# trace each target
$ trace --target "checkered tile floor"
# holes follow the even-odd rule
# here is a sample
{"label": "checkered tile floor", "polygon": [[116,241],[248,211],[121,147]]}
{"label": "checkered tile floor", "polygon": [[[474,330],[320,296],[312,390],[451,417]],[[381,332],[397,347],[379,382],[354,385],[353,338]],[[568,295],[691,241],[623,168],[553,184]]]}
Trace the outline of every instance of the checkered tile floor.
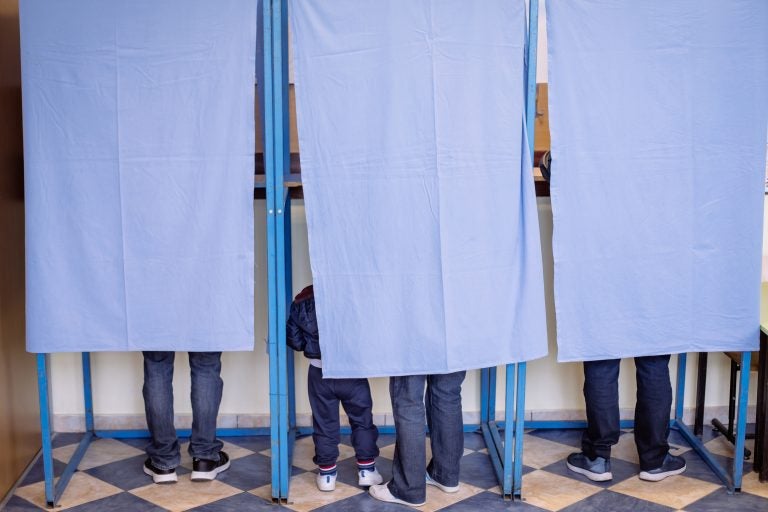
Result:
{"label": "checkered tile floor", "polygon": [[[502,501],[481,434],[465,434],[465,451],[461,464],[461,491],[453,496],[429,487],[427,505],[419,510],[470,511],[520,510],[525,511],[630,511],[645,512],[668,511],[708,512],[721,511],[768,511],[768,484],[760,484],[749,463],[745,464],[743,493],[730,496],[704,463],[674,431],[669,438],[677,454],[683,453],[689,466],[685,474],[657,483],[642,482],[636,477],[639,470],[632,432],[623,433],[613,453],[612,466],[614,480],[603,484],[594,483],[565,469],[564,457],[578,448],[581,432],[570,430],[534,430],[525,434],[523,500],[514,502]],[[179,484],[167,486],[153,485],[142,471],[146,440],[96,440],[89,449],[61,500],[61,511],[182,511],[215,512],[276,510],[270,501],[270,443],[267,437],[225,438],[225,449],[233,460],[232,467],[212,483],[192,483],[188,476],[191,465],[184,445]],[[355,461],[348,437],[342,440],[337,489],[332,493],[320,493],[315,487],[312,461],[313,448],[310,437],[296,442],[293,477],[288,508],[295,511],[404,511],[406,507],[377,503],[356,485]],[[20,484],[5,511],[39,511],[44,505],[42,464],[39,459]],[[74,451],[80,435],[60,434],[54,440],[55,469],[59,473]],[[708,431],[705,440],[709,449],[724,464],[732,463],[733,447],[723,438]],[[382,453],[377,465],[387,479],[390,475],[395,436],[381,435],[379,443]]]}

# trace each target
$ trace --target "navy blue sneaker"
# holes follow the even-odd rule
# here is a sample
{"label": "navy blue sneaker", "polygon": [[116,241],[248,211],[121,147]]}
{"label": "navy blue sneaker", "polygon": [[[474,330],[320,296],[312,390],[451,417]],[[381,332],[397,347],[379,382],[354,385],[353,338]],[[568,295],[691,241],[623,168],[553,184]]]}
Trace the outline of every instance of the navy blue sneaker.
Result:
{"label": "navy blue sneaker", "polygon": [[573,453],[568,456],[566,461],[568,469],[574,472],[584,475],[590,480],[600,482],[612,480],[613,477],[611,472],[610,461],[602,457],[597,457],[591,461],[584,453]]}
{"label": "navy blue sneaker", "polygon": [[647,471],[642,471],[638,474],[640,479],[648,481],[660,481],[670,476],[681,474],[686,470],[686,463],[685,458],[667,453],[661,467]]}

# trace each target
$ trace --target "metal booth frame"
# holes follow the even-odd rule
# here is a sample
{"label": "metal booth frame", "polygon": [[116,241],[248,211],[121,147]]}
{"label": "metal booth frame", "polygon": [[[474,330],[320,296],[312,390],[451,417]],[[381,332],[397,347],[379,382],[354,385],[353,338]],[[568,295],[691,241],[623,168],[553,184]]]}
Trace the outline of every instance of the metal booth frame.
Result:
{"label": "metal booth frame", "polygon": [[[265,79],[264,89],[265,107],[265,162],[267,209],[269,312],[270,396],[272,439],[272,497],[275,502],[287,502],[290,483],[293,446],[297,435],[311,434],[311,428],[299,428],[296,424],[293,352],[287,349],[285,328],[287,313],[292,297],[291,221],[290,217],[291,199],[289,188],[300,184],[299,177],[291,173],[290,160],[287,0],[265,0],[263,6]],[[522,436],[516,440],[514,432],[523,432],[525,375],[525,363],[507,365],[506,424],[514,424],[518,428],[505,430],[503,442],[499,433],[504,424],[495,422],[495,379],[497,368],[481,369],[481,424],[465,425],[463,430],[482,432],[505,498],[513,495],[513,482],[520,488],[522,465],[514,466],[503,461],[522,460]],[[533,160],[536,81],[536,68],[539,0],[528,0],[528,32],[526,54],[526,98],[525,109],[530,153]],[[379,427],[382,433],[394,433],[394,426]]]}
{"label": "metal booth frame", "polygon": [[[264,0],[262,5],[264,81],[263,87],[264,101],[264,149],[265,179],[255,185],[265,187],[267,236],[268,331],[270,428],[240,428],[218,429],[217,436],[271,435],[272,500],[284,504],[288,498],[295,436],[311,433],[311,428],[296,428],[294,354],[287,349],[285,328],[288,308],[292,297],[291,200],[288,187],[298,185],[298,177],[290,172],[288,81],[288,53],[287,0]],[[525,421],[526,362],[480,370],[480,425],[465,425],[464,431],[481,431],[504,498],[517,499],[522,498],[522,470],[524,429],[586,428],[583,421]],[[85,417],[84,436],[60,476],[58,482],[54,482],[52,417],[51,406],[50,353],[36,353],[45,492],[48,507],[56,506],[92,441],[98,438],[136,438],[149,436],[148,430],[101,430],[95,428],[92,389],[90,352],[81,352]],[[686,354],[678,354],[677,359],[677,377],[674,416],[670,423],[705,461],[730,492],[740,492],[743,473],[743,459],[736,457],[731,475],[720,464],[683,420],[685,388]],[[539,0],[528,0],[528,27],[526,57],[525,121],[529,139],[529,150],[533,158]],[[739,379],[734,454],[743,453],[745,438],[750,371],[742,371]],[[496,384],[499,367],[505,370],[504,421],[496,422]],[[749,369],[751,352],[743,352],[742,366]],[[621,428],[632,428],[633,421],[622,420]],[[178,429],[178,436],[189,436],[189,429]],[[381,428],[382,432],[395,432],[392,426]]]}

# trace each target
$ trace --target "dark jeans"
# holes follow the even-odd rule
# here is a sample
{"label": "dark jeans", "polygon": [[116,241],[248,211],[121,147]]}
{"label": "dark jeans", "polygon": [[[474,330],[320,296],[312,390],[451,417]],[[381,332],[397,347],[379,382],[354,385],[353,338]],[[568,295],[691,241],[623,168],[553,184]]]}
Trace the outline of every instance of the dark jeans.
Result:
{"label": "dark jeans", "polygon": [[[173,392],[173,377],[175,352],[153,351],[144,351],[144,378],[143,393],[147,423],[152,438],[146,450],[153,464],[160,469],[172,469],[180,464],[180,448],[174,425]],[[191,400],[193,415],[192,430],[188,452],[192,457],[209,460],[218,460],[223,443],[216,439],[216,422],[222,396],[223,382],[220,376],[221,368],[221,352],[188,352],[191,372]]]}
{"label": "dark jeans", "polygon": [[338,445],[340,441],[339,401],[341,403],[348,417],[352,432],[351,439],[358,460],[372,460],[380,454],[376,443],[378,438],[378,428],[373,424],[372,411],[372,400],[368,380],[363,378],[343,379],[324,379],[320,368],[310,365],[308,373],[308,394],[312,412],[313,424],[313,440],[315,447],[315,456],[312,461],[321,466],[330,466],[336,463],[339,453]]}
{"label": "dark jeans", "polygon": [[[389,484],[389,490],[396,498],[412,503],[423,503],[426,498],[426,483],[425,476],[427,471],[438,482],[447,486],[459,485],[459,466],[464,447],[461,395],[461,388],[466,372],[462,371],[448,374],[390,377],[390,391],[396,430],[396,443],[392,471],[393,477]],[[432,460],[426,465],[426,435],[424,426],[425,416],[430,433]]]}
{"label": "dark jeans", "polygon": [[[670,355],[635,357],[637,388],[634,435],[642,470],[646,471],[660,467],[669,449],[667,442],[672,396],[668,364],[670,359]],[[586,404],[588,427],[582,439],[582,450],[591,459],[597,457],[610,458],[611,446],[617,444],[620,433],[620,421],[618,387],[620,359],[592,361],[584,362],[585,379],[584,384],[584,393]]]}

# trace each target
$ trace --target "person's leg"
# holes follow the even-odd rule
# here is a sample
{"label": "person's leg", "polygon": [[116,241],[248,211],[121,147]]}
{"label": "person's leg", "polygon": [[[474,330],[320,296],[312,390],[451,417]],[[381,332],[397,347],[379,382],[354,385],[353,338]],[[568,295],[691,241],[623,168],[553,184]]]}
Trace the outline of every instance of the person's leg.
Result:
{"label": "person's leg", "polygon": [[364,378],[354,378],[350,379],[337,379],[335,383],[336,392],[348,417],[351,429],[351,440],[355,453],[358,466],[358,485],[365,486],[380,484],[383,478],[376,468],[375,461],[379,454],[377,443],[378,435],[378,429],[373,422],[372,411],[372,399],[368,380]]}
{"label": "person's leg", "polygon": [[180,451],[174,423],[173,392],[172,386],[175,352],[145,351],[143,355],[144,378],[143,393],[147,423],[151,439],[146,451],[153,466],[161,470],[170,470],[176,468],[180,462]]}
{"label": "person's leg", "polygon": [[458,490],[460,461],[463,454],[464,444],[461,393],[461,388],[466,372],[462,371],[443,375],[430,375],[427,380],[427,387],[425,399],[426,413],[432,451],[432,459],[427,467],[427,471],[431,479],[438,483],[440,488],[448,492],[454,492]]}
{"label": "person's leg", "polygon": [[[427,375],[390,377],[390,392],[396,431],[396,440],[392,471],[393,477],[387,486],[391,495],[398,499],[413,504],[424,503],[426,498],[426,445],[424,392]],[[372,486],[372,495],[377,486]]]}
{"label": "person's leg", "polygon": [[618,380],[620,360],[587,361],[583,363],[585,377],[583,390],[585,398],[588,425],[582,437],[582,452],[570,454],[565,461],[569,470],[583,475],[593,481],[608,481],[613,478],[610,462],[611,447],[618,442],[620,431],[620,418],[618,398]]}
{"label": "person's leg", "polygon": [[670,413],[672,404],[672,392],[669,373],[670,355],[635,357],[637,385],[637,399],[635,413],[635,441],[637,446],[641,470],[645,471],[661,467],[669,450],[668,438]]}
{"label": "person's leg", "polygon": [[358,461],[372,461],[380,454],[376,443],[378,438],[378,429],[373,422],[372,411],[372,399],[368,379],[338,379],[335,384],[335,388],[348,417],[351,429],[351,441]]}
{"label": "person's leg", "polygon": [[339,453],[338,445],[340,440],[339,403],[332,386],[333,380],[323,378],[321,369],[310,365],[308,371],[308,395],[312,413],[313,429],[313,440],[315,447],[315,455],[312,462],[321,467],[335,466]]}
{"label": "person's leg", "polygon": [[308,395],[312,412],[313,430],[312,436],[315,449],[314,463],[318,465],[318,473],[316,477],[316,485],[320,491],[334,491],[337,475],[336,461],[339,455],[338,445],[340,440],[339,401],[334,391],[333,380],[323,378],[321,369],[310,365],[308,371]]}
{"label": "person's leg", "polygon": [[620,363],[619,359],[612,360],[588,361],[583,362],[585,378],[583,391],[585,399],[588,425],[582,439],[582,451],[590,460],[599,457],[610,460],[611,447],[617,443],[620,435],[620,419],[618,389],[618,382]]}
{"label": "person's leg", "polygon": [[216,430],[217,418],[222,397],[223,381],[220,376],[221,370],[221,352],[189,352],[189,361],[191,372],[191,400],[193,415],[192,430],[188,453],[194,458],[211,461],[218,461],[223,444],[216,436]]}

